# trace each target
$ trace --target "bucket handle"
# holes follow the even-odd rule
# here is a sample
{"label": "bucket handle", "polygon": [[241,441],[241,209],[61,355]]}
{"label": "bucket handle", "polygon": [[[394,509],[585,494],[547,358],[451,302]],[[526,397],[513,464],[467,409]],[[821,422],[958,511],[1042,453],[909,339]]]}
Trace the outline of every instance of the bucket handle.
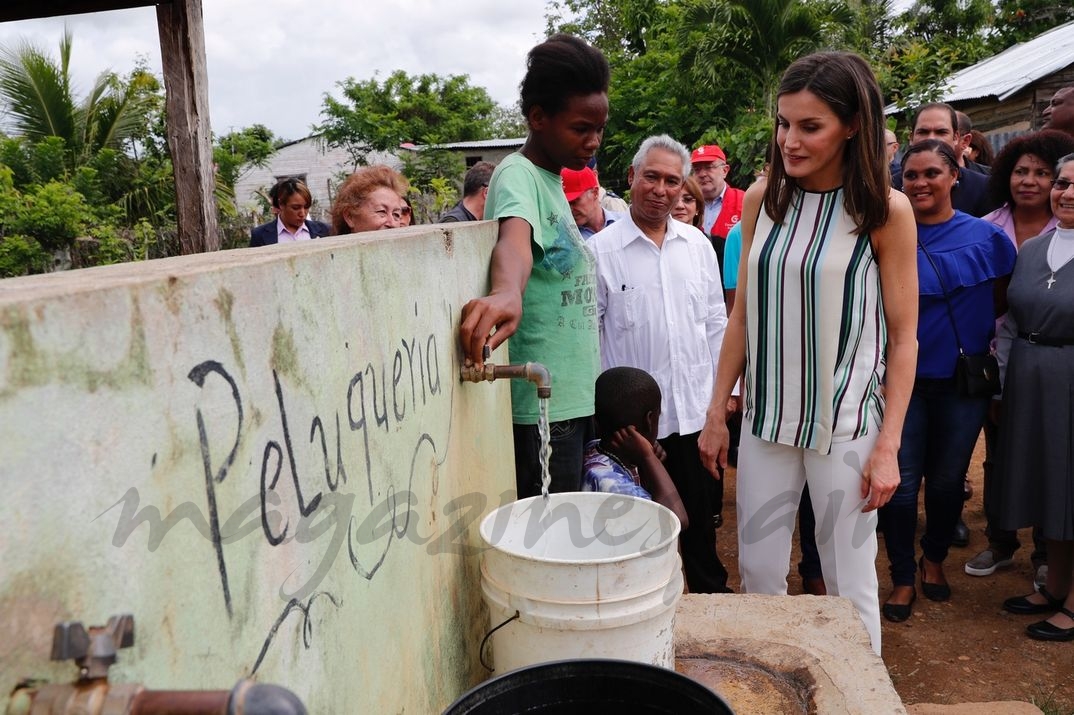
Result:
{"label": "bucket handle", "polygon": [[509,623],[520,618],[520,613],[517,609],[513,615],[492,629],[484,636],[479,649],[479,659],[482,665],[490,672],[495,672],[495,669],[486,663],[485,654],[485,647],[490,638],[495,632]]}

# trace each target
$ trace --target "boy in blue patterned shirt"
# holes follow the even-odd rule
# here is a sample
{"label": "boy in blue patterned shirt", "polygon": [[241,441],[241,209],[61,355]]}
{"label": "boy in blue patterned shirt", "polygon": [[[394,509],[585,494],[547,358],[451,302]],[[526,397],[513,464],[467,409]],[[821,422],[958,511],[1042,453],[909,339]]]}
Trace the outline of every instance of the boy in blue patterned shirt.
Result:
{"label": "boy in blue patterned shirt", "polygon": [[595,416],[599,438],[587,443],[583,460],[583,491],[596,491],[628,495],[656,501],[674,512],[680,521],[682,531],[689,527],[685,508],[670,476],[662,464],[656,439],[661,408],[661,393],[658,384],[646,371],[631,367],[615,367],[602,372],[595,384]]}

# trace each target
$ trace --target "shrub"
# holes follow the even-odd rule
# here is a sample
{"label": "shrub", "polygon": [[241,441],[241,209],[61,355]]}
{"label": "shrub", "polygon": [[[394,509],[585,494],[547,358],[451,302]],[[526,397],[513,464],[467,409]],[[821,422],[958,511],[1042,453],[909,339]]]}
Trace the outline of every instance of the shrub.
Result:
{"label": "shrub", "polygon": [[52,256],[43,249],[39,242],[32,237],[19,235],[10,235],[0,239],[0,278],[5,278],[44,272],[48,270],[52,262]]}

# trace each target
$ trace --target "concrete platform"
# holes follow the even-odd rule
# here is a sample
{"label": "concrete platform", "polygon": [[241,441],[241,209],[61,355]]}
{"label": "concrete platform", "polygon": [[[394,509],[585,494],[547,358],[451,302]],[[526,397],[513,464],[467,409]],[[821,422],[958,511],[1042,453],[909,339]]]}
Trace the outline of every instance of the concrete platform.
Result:
{"label": "concrete platform", "polygon": [[756,701],[757,692],[741,693],[709,682],[738,712],[788,712],[786,685],[803,697],[802,713],[869,713],[902,714],[906,711],[881,658],[874,654],[864,627],[849,600],[835,597],[745,595],[741,594],[686,594],[680,600],[676,614],[674,643],[679,670],[705,683],[690,667],[705,659],[726,662],[741,662],[768,672],[772,681],[783,681],[779,693],[766,686],[760,694],[762,702]]}
{"label": "concrete platform", "polygon": [[912,715],[1042,715],[1042,710],[1031,703],[1015,701],[1000,701],[998,702],[976,703],[966,703],[946,705],[936,704],[915,704],[907,706],[907,712]]}

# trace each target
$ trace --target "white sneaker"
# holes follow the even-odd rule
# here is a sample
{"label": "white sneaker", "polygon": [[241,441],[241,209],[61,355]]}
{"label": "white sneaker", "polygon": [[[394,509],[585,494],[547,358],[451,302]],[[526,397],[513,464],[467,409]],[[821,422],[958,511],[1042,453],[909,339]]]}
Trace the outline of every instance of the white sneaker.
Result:
{"label": "white sneaker", "polygon": [[1044,564],[1037,568],[1034,580],[1034,587],[1038,592],[1045,587],[1047,582],[1048,564]]}
{"label": "white sneaker", "polygon": [[966,563],[964,569],[968,575],[982,577],[991,575],[999,568],[1009,566],[1013,563],[1013,553],[1000,553],[990,548],[981,552],[967,562]]}

